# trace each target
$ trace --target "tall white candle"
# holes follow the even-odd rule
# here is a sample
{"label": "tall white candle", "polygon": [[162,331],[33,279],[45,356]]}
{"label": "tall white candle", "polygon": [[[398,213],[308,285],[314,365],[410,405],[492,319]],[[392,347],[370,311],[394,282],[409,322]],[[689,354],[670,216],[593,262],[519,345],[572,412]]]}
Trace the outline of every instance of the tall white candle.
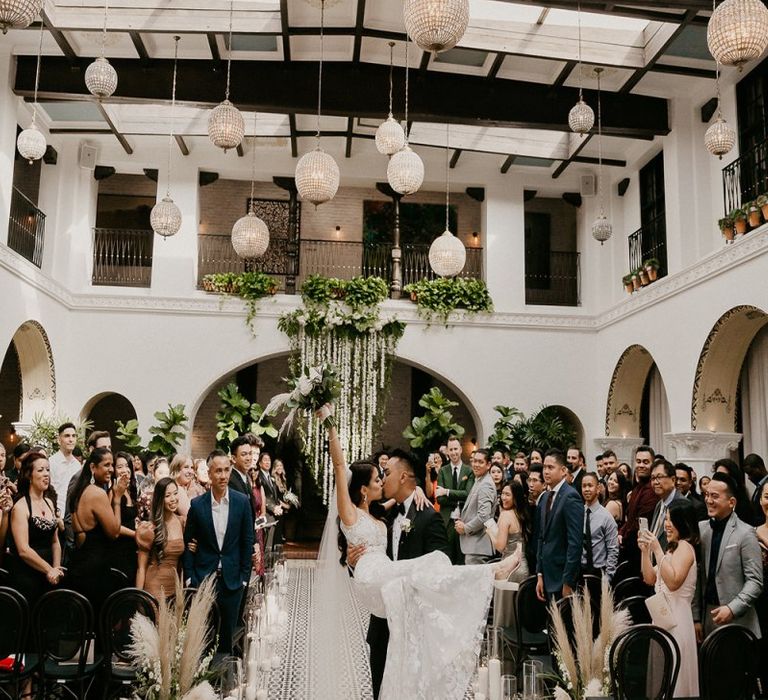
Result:
{"label": "tall white candle", "polygon": [[482,694],[484,695],[488,693],[488,688],[489,672],[487,666],[480,666],[478,669],[478,693]]}
{"label": "tall white candle", "polygon": [[253,683],[249,683],[246,687],[245,692],[245,700],[257,700],[257,689],[254,681]]}
{"label": "tall white candle", "polygon": [[489,700],[501,700],[501,660],[493,658],[488,661],[489,687]]}

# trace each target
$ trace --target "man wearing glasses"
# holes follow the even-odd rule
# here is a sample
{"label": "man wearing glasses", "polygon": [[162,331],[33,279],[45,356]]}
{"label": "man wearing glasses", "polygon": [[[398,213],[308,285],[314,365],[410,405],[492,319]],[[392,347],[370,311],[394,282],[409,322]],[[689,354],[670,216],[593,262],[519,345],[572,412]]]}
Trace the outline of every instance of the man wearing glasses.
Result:
{"label": "man wearing glasses", "polygon": [[674,465],[668,461],[662,459],[654,465],[651,475],[651,485],[655,494],[659,500],[654,510],[652,519],[650,521],[650,530],[656,537],[661,545],[662,551],[666,551],[667,545],[667,539],[664,525],[667,511],[674,500],[686,500],[676,489],[676,471]]}

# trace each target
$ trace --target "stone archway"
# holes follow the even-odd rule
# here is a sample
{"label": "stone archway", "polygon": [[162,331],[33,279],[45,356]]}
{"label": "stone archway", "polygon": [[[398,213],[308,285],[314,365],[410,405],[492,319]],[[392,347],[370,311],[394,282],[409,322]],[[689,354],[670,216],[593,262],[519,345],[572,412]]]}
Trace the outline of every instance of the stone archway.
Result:
{"label": "stone archway", "polygon": [[605,436],[619,438],[640,438],[640,418],[643,393],[649,373],[654,363],[653,357],[643,346],[636,344],[624,350],[615,367],[610,383],[606,407]]}
{"label": "stone archway", "polygon": [[21,384],[21,391],[18,422],[22,427],[31,423],[36,413],[52,414],[56,408],[56,385],[54,361],[50,343],[46,332],[41,324],[32,319],[21,324],[14,334],[11,341],[16,351]]}
{"label": "stone archway", "polygon": [[572,427],[575,433],[575,444],[586,452],[586,447],[584,443],[584,439],[585,433],[583,425],[577,414],[567,407],[562,405],[552,404],[544,407],[555,412],[564,422]]}
{"label": "stone archway", "polygon": [[736,406],[739,377],[747,352],[756,335],[768,322],[768,314],[759,308],[749,305],[743,305],[732,308],[722,315],[714,325],[702,348],[695,374],[691,405],[691,427],[693,431],[705,431],[723,433],[733,433],[736,428]]}
{"label": "stone archway", "polygon": [[114,451],[122,450],[124,446],[120,440],[116,438],[116,420],[125,423],[129,420],[137,418],[137,413],[131,401],[122,394],[115,392],[101,392],[93,397],[86,403],[81,412],[81,418],[89,420],[93,423],[93,430],[107,430],[110,434]]}

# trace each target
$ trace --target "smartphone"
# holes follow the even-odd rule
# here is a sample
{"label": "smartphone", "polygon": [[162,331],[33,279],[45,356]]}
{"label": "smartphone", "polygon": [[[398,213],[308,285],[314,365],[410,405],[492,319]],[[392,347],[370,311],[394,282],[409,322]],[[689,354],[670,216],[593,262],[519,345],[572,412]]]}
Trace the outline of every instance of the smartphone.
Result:
{"label": "smartphone", "polygon": [[647,531],[649,528],[648,518],[644,517],[640,517],[639,520],[639,530],[642,531]]}

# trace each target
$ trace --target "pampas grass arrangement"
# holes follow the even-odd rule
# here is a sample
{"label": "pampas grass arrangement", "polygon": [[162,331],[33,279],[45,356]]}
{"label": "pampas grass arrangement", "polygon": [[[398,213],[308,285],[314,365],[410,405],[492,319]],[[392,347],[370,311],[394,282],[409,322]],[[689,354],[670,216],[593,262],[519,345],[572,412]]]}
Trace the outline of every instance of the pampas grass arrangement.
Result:
{"label": "pampas grass arrangement", "polygon": [[[181,581],[177,576],[174,599],[169,600],[163,593],[159,601],[156,625],[145,616],[137,613],[131,622],[131,642],[128,651],[137,669],[137,696],[145,700],[215,700],[218,696],[208,681],[211,677],[210,664],[213,656],[212,633],[209,623],[210,614],[215,598],[215,580],[210,576],[192,596],[188,605]],[[205,652],[211,646],[211,652]]]}
{"label": "pampas grass arrangement", "polygon": [[607,696],[610,691],[610,670],[607,665],[607,656],[611,645],[618,635],[628,628],[631,620],[628,611],[616,609],[612,591],[606,576],[602,579],[599,615],[600,629],[597,637],[593,639],[593,604],[588,590],[573,595],[571,603],[573,626],[572,638],[569,633],[557,605],[553,602],[550,607],[556,657],[563,686],[556,689],[556,698],[565,696],[578,700],[588,697]]}

